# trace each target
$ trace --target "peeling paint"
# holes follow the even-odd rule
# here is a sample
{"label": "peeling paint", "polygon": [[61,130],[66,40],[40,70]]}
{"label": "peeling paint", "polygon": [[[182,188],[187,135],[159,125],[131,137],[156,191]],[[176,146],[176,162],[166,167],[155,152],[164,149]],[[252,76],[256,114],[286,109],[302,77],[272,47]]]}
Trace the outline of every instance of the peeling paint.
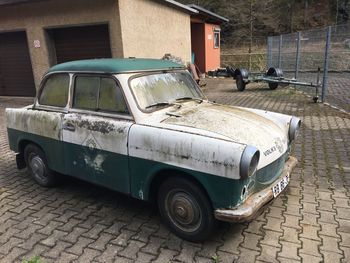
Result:
{"label": "peeling paint", "polygon": [[10,128],[30,133],[46,137],[52,138],[57,140],[61,139],[61,123],[62,113],[52,112],[48,111],[34,110],[26,108],[12,109],[14,108],[7,108],[6,111],[7,123],[7,127]]}
{"label": "peeling paint", "polygon": [[104,172],[104,169],[102,167],[103,163],[106,158],[106,156],[101,154],[97,154],[93,160],[90,156],[86,155],[84,155],[84,160],[86,165],[95,170],[102,173]]}

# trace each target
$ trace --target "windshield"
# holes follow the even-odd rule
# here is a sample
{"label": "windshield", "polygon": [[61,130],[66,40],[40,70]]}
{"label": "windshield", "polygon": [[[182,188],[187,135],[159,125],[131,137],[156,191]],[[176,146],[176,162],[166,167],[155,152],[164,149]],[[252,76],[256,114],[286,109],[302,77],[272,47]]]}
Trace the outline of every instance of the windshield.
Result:
{"label": "windshield", "polygon": [[164,107],[170,105],[175,101],[179,99],[187,99],[191,98],[196,99],[204,99],[202,92],[199,89],[189,73],[185,71],[175,72],[159,73],[137,77],[132,79],[130,83],[130,86],[135,96],[140,108],[144,110],[154,106]]}

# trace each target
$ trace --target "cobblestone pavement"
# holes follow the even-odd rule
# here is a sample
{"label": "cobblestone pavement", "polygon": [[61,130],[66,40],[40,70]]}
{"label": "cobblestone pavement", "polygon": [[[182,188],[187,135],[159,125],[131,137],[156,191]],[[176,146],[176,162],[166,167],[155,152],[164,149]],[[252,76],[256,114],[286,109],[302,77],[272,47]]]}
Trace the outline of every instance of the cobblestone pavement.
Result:
{"label": "cobblestone pavement", "polygon": [[350,262],[350,125],[350,116],[324,105],[311,103],[310,99],[298,91],[288,88],[271,91],[265,87],[251,85],[244,93],[233,90],[234,85],[232,80],[211,80],[204,89],[209,98],[221,103],[272,110],[301,117],[303,122],[301,133],[297,140],[293,152],[300,162],[294,171],[288,188],[255,220],[250,223],[238,224],[222,223],[213,237],[204,243],[197,244],[184,241],[171,234],[160,222],[159,215],[153,206],[78,180],[68,179],[58,188],[47,189],[36,185],[26,173],[16,169],[14,154],[8,148],[3,107],[25,105],[29,100],[0,98],[0,262],[19,262],[35,255],[39,256],[46,262],[163,262],[305,262]]}

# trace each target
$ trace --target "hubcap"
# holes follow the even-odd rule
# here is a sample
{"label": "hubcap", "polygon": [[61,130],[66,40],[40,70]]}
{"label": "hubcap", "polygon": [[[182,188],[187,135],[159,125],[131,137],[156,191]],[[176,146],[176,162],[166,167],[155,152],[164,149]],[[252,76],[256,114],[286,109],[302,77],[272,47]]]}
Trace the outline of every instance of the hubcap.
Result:
{"label": "hubcap", "polygon": [[32,155],[29,162],[30,168],[35,176],[40,178],[44,178],[45,176],[45,165],[43,161],[40,157],[41,156],[36,155]]}
{"label": "hubcap", "polygon": [[199,228],[201,221],[202,216],[200,210],[199,206],[195,199],[190,195],[188,193],[176,190],[172,190],[174,191],[169,192],[166,198],[167,212],[169,217],[174,224],[179,228],[187,232],[191,232],[195,231]]}

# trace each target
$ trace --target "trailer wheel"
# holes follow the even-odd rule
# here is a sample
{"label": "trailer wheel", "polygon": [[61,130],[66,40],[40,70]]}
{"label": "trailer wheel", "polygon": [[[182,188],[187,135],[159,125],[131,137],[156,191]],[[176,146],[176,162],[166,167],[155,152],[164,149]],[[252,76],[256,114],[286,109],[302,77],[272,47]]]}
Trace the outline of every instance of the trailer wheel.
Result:
{"label": "trailer wheel", "polygon": [[238,91],[244,91],[247,83],[244,79],[247,79],[249,74],[248,70],[244,69],[236,69],[234,72],[234,78],[236,81],[236,86]]}
{"label": "trailer wheel", "polygon": [[[267,72],[266,71],[266,76],[277,77],[283,77],[283,73],[282,69],[278,68],[269,68]],[[270,89],[273,90],[277,89],[278,85],[278,83],[268,83]]]}

